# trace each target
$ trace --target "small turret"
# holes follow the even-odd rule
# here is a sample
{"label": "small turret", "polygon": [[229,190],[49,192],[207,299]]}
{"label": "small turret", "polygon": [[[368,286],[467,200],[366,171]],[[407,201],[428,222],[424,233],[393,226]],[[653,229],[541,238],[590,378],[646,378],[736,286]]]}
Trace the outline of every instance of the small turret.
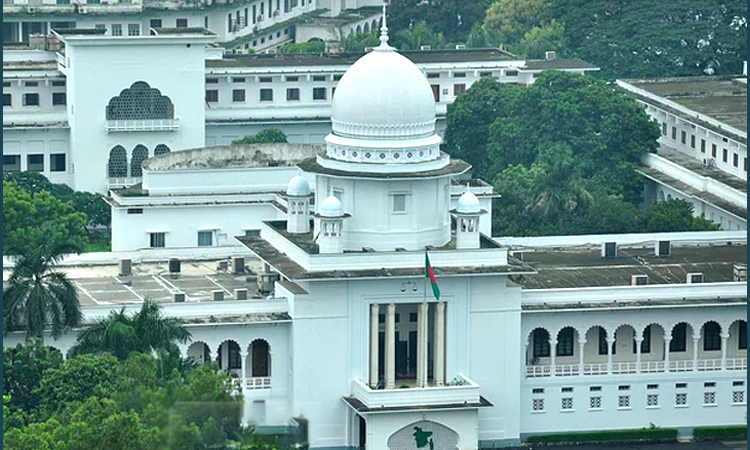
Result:
{"label": "small turret", "polygon": [[311,193],[309,183],[301,173],[291,179],[287,187],[286,194],[288,206],[287,219],[287,232],[294,234],[302,234],[310,232],[310,214],[309,209]]}
{"label": "small turret", "polygon": [[328,197],[323,200],[315,216],[318,220],[317,241],[320,253],[339,253],[343,252],[343,241],[342,232],[344,219],[351,216],[345,213],[342,202],[331,192]]}
{"label": "small turret", "polygon": [[474,194],[470,192],[467,185],[467,190],[458,200],[456,209],[451,212],[455,215],[457,220],[456,235],[456,249],[478,249],[480,245],[479,220],[481,215],[487,212],[482,210],[478,199]]}

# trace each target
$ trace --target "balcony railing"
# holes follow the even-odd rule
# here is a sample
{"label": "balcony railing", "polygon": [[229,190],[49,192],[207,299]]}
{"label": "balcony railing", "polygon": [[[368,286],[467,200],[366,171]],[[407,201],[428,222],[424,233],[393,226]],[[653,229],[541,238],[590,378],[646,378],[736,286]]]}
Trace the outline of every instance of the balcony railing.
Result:
{"label": "balcony railing", "polygon": [[58,65],[61,68],[66,68],[70,65],[69,63],[69,59],[65,55],[58,52],[57,54],[56,52],[56,57]]}
{"label": "balcony railing", "polygon": [[108,178],[107,183],[108,189],[115,189],[128,187],[139,183],[142,181],[142,177],[116,177],[114,178]]}
{"label": "balcony railing", "polygon": [[[683,360],[669,361],[666,371],[667,364],[663,361],[648,361],[640,363],[640,373],[679,372],[733,370],[747,370],[747,358],[726,358],[725,369],[722,369],[722,359],[699,359],[695,365],[693,360]],[[638,362],[613,362],[610,369],[607,363],[583,363],[583,375],[638,374]],[[539,377],[551,377],[554,371],[554,376],[576,376],[581,375],[580,364],[561,364],[556,366],[544,365],[532,365],[526,366],[526,377],[530,378]]]}
{"label": "balcony railing", "polygon": [[246,379],[246,387],[248,390],[267,389],[271,389],[271,377],[252,377]]}
{"label": "balcony railing", "polygon": [[155,119],[153,120],[108,120],[106,124],[107,132],[127,132],[150,131],[174,131],[179,129],[179,119]]}
{"label": "balcony railing", "polygon": [[411,388],[385,389],[378,389],[374,390],[359,380],[353,380],[352,385],[352,395],[369,408],[403,408],[417,406],[444,405],[453,404],[476,404],[480,402],[479,385],[467,378],[462,376],[458,378],[465,384],[457,385],[433,386],[422,388],[417,387]]}

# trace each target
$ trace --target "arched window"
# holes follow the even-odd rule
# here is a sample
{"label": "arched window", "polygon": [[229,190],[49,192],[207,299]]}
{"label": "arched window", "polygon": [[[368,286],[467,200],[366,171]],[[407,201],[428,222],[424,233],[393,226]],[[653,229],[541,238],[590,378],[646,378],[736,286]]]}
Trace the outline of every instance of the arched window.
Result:
{"label": "arched window", "polygon": [[369,23],[365,23],[363,30],[364,34],[369,34],[370,32],[370,27]]}
{"label": "arched window", "polygon": [[550,357],[550,349],[549,334],[547,330],[542,328],[538,328],[533,331],[532,340],[533,358],[546,357]]}
{"label": "arched window", "polygon": [[154,152],[154,156],[157,156],[165,154],[170,153],[170,149],[167,145],[163,144],[160,144],[155,147]]}
{"label": "arched window", "polygon": [[252,358],[252,377],[266,377],[270,376],[270,356],[268,343],[265,340],[259,339],[252,342],[251,346]]}
{"label": "arched window", "polygon": [[108,169],[108,176],[111,178],[116,178],[127,177],[127,153],[124,147],[117,145],[111,149],[109,156]]}
{"label": "arched window", "polygon": [[131,165],[131,177],[142,177],[142,164],[148,157],[148,149],[144,146],[139,144],[134,148],[132,152]]}
{"label": "arched window", "polygon": [[159,90],[151,87],[148,83],[141,81],[137,81],[128,88],[121,91],[120,95],[112,98],[106,108],[106,120],[141,120],[174,119],[174,107],[170,98],[161,94]]}

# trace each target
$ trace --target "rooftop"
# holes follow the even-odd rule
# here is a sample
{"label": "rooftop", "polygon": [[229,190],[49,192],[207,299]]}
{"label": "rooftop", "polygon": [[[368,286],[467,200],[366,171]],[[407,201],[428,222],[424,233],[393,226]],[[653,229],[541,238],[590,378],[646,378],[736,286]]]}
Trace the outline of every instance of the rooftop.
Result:
{"label": "rooftop", "polygon": [[680,105],[733,127],[747,133],[747,85],[734,80],[732,76],[713,76],[709,77],[693,77],[635,80],[622,80],[635,87],[672,101]]}
{"label": "rooftop", "polygon": [[568,59],[552,58],[554,59],[534,60],[528,60],[523,68],[529,70],[571,69],[594,70],[598,70],[600,69],[596,66],[579,59]]}
{"label": "rooftop", "polygon": [[148,159],[143,166],[145,170],[154,171],[161,171],[207,169],[236,169],[281,166],[293,166],[325,149],[324,145],[310,144],[273,143],[271,144],[230,145],[183,150],[178,152],[173,152]]}
{"label": "rooftop", "polygon": [[514,256],[535,269],[538,273],[531,275],[524,275],[522,279],[515,279],[526,289],[542,289],[623,286],[631,285],[633,275],[648,275],[648,284],[685,284],[688,273],[703,273],[705,283],[728,282],[734,281],[734,264],[747,265],[747,244],[743,243],[738,245],[672,246],[671,255],[664,257],[655,257],[653,246],[643,247],[618,248],[617,258],[601,258],[599,247],[590,247],[550,250],[514,252]]}

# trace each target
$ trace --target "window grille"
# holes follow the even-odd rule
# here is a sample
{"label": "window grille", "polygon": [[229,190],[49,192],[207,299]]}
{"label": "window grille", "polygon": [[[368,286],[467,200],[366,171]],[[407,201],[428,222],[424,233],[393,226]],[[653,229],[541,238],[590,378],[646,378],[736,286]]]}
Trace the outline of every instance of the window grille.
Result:
{"label": "window grille", "polygon": [[236,89],[234,90],[233,91],[233,102],[244,102],[245,100],[245,90],[243,89]]}
{"label": "window grille", "polygon": [[647,407],[657,407],[659,403],[658,402],[659,395],[657,394],[651,394],[647,395]]}
{"label": "window grille", "polygon": [[112,36],[121,36],[123,35],[122,24],[112,24],[111,27],[111,32]]}
{"label": "window grille", "polygon": [[620,385],[619,387],[618,385],[618,390],[621,391],[626,391],[630,390],[630,385]]}
{"label": "window grille", "polygon": [[327,89],[318,87],[319,88],[313,88],[313,100],[325,100],[327,97]]}
{"label": "window grille", "polygon": [[206,90],[206,97],[205,95],[206,102],[210,103],[214,103],[219,101],[219,91],[217,90]]}
{"label": "window grille", "polygon": [[271,89],[260,89],[260,101],[273,101],[273,90]]}
{"label": "window grille", "polygon": [[543,388],[533,388],[532,390],[532,394],[536,394],[540,395],[545,393],[545,389]]}
{"label": "window grille", "polygon": [[64,92],[56,92],[52,94],[52,104],[56,106],[57,105],[66,105],[66,93]]}
{"label": "window grille", "polygon": [[30,171],[40,172],[44,171],[44,154],[31,154],[27,156],[27,170]]}
{"label": "window grille", "polygon": [[675,397],[675,405],[678,406],[686,406],[687,404],[687,393],[677,393]]}
{"label": "window grille", "polygon": [[140,34],[140,24],[128,24],[128,36],[139,36]]}
{"label": "window grille", "polygon": [[733,391],[732,398],[732,403],[735,404],[744,404],[745,402],[745,391]]}
{"label": "window grille", "polygon": [[109,156],[108,173],[110,178],[118,178],[127,177],[128,168],[127,153],[124,147],[117,145],[111,149]]}
{"label": "window grille", "polygon": [[466,84],[460,83],[462,84],[454,84],[454,91],[453,95],[456,96],[458,96],[466,91]]}
{"label": "window grille", "polygon": [[618,396],[618,408],[629,408],[630,406],[630,396],[628,395]]}
{"label": "window grille", "polygon": [[131,87],[124,90],[117,96],[111,99],[106,109],[106,120],[149,120],[170,119],[174,119],[174,107],[170,98],[161,94],[159,90],[151,87],[148,83],[141,81],[137,81],[131,85]]}
{"label": "window grille", "polygon": [[37,93],[28,93],[23,95],[23,106],[39,106],[40,102],[39,101],[39,94]]}
{"label": "window grille", "polygon": [[188,19],[176,19],[176,27],[179,28],[184,28],[188,27]]}
{"label": "window grille", "polygon": [[564,410],[572,410],[573,408],[573,398],[569,397],[566,397],[561,399],[561,409]]}
{"label": "window grille", "polygon": [[544,399],[532,399],[532,411],[544,411]]}
{"label": "window grille", "polygon": [[131,177],[142,177],[142,164],[148,157],[148,149],[144,146],[139,144],[134,148],[132,152],[131,165]]}
{"label": "window grille", "polygon": [[601,397],[599,396],[592,396],[594,397],[590,397],[590,409],[600,409],[601,407]]}
{"label": "window grille", "polygon": [[287,90],[287,101],[296,101],[300,100],[300,90],[297,88],[290,88],[288,89]]}
{"label": "window grille", "polygon": [[153,233],[150,233],[150,247],[153,248],[161,248],[165,247],[165,233],[163,232],[157,232]]}
{"label": "window grille", "polygon": [[154,156],[157,156],[165,154],[170,153],[170,149],[167,145],[163,144],[158,144],[155,148],[154,152]]}
{"label": "window grille", "polygon": [[4,93],[3,96],[3,106],[8,106],[8,107],[12,106],[12,95],[8,93]]}
{"label": "window grille", "polygon": [[716,393],[712,391],[708,392],[704,392],[704,404],[707,405],[711,405],[716,404]]}
{"label": "window grille", "polygon": [[299,81],[299,77],[297,76],[288,76],[284,79],[288,82],[297,82]]}
{"label": "window grille", "polygon": [[312,79],[315,82],[321,82],[326,81],[326,76],[322,75],[316,75],[318,76],[313,76]]}

